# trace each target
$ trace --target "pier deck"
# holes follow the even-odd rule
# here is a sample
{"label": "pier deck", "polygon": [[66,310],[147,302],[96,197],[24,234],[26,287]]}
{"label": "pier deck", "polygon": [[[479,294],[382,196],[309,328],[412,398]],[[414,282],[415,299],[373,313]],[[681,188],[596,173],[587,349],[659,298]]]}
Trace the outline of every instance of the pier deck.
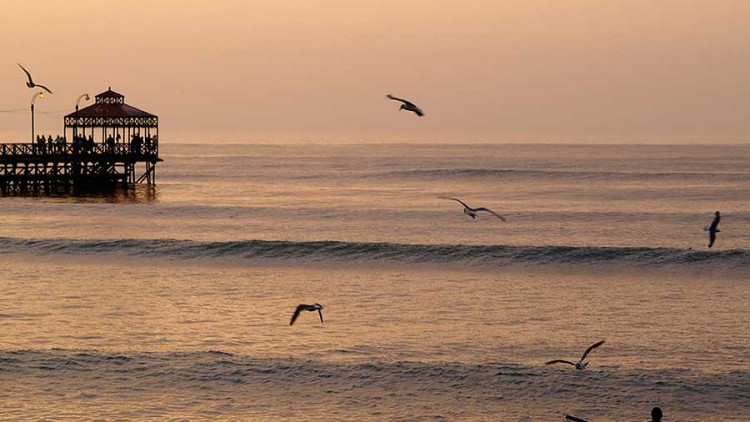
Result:
{"label": "pier deck", "polygon": [[0,144],[0,195],[11,195],[70,194],[92,190],[104,190],[130,186],[141,183],[151,184],[155,183],[156,171],[156,162],[164,161],[158,157],[158,149],[154,146],[148,149],[144,144],[135,149],[131,144],[122,143],[113,145],[97,144],[87,147],[72,144],[47,146],[43,147],[27,143]]}

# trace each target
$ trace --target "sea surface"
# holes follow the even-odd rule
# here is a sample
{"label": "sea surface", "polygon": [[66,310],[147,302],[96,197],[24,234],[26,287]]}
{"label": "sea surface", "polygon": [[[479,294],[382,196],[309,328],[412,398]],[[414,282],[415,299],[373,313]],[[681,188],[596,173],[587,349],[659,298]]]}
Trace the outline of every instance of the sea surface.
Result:
{"label": "sea surface", "polygon": [[[667,421],[750,421],[750,146],[606,145],[441,145],[211,144],[162,144],[156,187],[96,198],[0,198],[0,420],[387,420],[561,421],[566,413],[592,421],[647,421],[652,406],[661,406]],[[577,361],[587,346],[604,338],[607,342],[589,355],[585,372],[544,362],[559,358]],[[507,224],[484,212],[475,220],[462,213],[462,206],[446,196],[494,210],[507,218]],[[297,303],[323,303],[324,324],[315,313],[304,312],[292,327],[288,322]],[[717,241],[710,250],[705,229],[718,209],[723,214]]]}

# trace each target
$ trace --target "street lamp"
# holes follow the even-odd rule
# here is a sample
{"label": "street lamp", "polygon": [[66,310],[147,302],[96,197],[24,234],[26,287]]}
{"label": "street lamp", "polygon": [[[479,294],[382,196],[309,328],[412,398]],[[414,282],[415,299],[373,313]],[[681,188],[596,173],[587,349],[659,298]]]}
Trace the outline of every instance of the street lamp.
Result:
{"label": "street lamp", "polygon": [[40,91],[34,94],[31,100],[31,117],[32,131],[32,135],[31,140],[34,145],[35,137],[34,113],[35,102],[37,98],[37,97],[44,98],[44,93]]}
{"label": "street lamp", "polygon": [[76,137],[77,135],[78,118],[79,104],[82,98],[85,98],[86,102],[87,101],[91,100],[88,94],[81,94],[77,99],[75,105],[75,113],[76,111],[75,119],[75,123],[73,132],[73,136]]}

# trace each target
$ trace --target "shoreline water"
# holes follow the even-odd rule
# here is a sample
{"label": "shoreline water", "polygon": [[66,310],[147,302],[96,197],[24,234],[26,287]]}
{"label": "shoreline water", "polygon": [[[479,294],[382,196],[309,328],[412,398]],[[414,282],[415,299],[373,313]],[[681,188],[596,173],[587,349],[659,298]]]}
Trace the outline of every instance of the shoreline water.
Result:
{"label": "shoreline water", "polygon": [[[689,421],[702,420],[706,411],[726,421],[743,421],[741,414],[733,417],[726,412],[735,405],[735,397],[747,393],[742,383],[749,375],[745,372],[724,373],[718,378],[695,369],[636,371],[607,367],[583,373],[499,363],[484,364],[399,362],[339,363],[288,358],[262,359],[214,351],[190,353],[101,354],[94,351],[61,350],[41,351],[2,351],[0,358],[4,366],[0,378],[14,377],[20,389],[4,395],[16,404],[0,410],[0,418],[28,416],[28,393],[42,389],[41,382],[64,393],[43,392],[35,396],[60,406],[48,417],[76,417],[85,419],[93,413],[107,414],[116,418],[125,416],[136,407],[139,417],[175,418],[192,417],[281,418],[304,417],[311,420],[392,419],[473,419],[549,420],[560,416],[560,411],[581,413],[602,421],[642,419],[642,415],[656,402],[670,410],[670,419]],[[617,411],[603,411],[584,403],[578,392],[584,389],[589,403],[606,403]],[[154,394],[162,398],[159,404],[139,401]]]}
{"label": "shoreline water", "polygon": [[[5,198],[0,204],[5,223],[0,229],[0,362],[0,378],[5,386],[0,419],[237,419],[274,420],[304,417],[315,420],[446,419],[544,421],[561,419],[563,411],[596,421],[643,419],[653,405],[662,405],[670,419],[743,421],[750,405],[747,388],[750,368],[750,286],[747,282],[750,242],[750,210],[746,202],[749,148],[681,148],[457,146],[352,147],[200,146],[167,145],[156,195],[144,201],[128,199]],[[453,203],[436,197],[448,194],[508,215],[507,225],[496,219],[470,219]],[[586,372],[543,365],[550,359],[577,357],[585,346],[603,338],[607,343],[590,355]],[[325,323],[305,314],[290,328],[289,317],[298,303],[324,303]],[[709,251],[704,227],[719,208],[724,218],[716,245]]]}

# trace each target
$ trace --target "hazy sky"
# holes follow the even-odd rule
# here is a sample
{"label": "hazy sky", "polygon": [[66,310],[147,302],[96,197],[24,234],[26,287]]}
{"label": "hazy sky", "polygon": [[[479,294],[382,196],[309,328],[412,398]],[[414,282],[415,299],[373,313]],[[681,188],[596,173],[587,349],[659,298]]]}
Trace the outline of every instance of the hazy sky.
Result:
{"label": "hazy sky", "polygon": [[[33,91],[25,87],[23,74],[15,62],[23,63],[40,83],[46,84],[56,93],[38,103],[37,110],[59,114],[38,114],[39,130],[58,133],[63,112],[72,111],[79,93],[97,94],[110,87],[126,96],[126,102],[160,116],[163,143],[202,136],[241,140],[288,139],[323,141],[327,139],[373,140],[594,141],[750,141],[750,0],[275,0],[203,1],[3,0],[0,18],[0,111],[27,109]],[[0,138],[29,133],[29,112],[0,114]],[[399,104],[383,98],[388,93],[412,99],[427,112],[423,118],[398,110]]]}

